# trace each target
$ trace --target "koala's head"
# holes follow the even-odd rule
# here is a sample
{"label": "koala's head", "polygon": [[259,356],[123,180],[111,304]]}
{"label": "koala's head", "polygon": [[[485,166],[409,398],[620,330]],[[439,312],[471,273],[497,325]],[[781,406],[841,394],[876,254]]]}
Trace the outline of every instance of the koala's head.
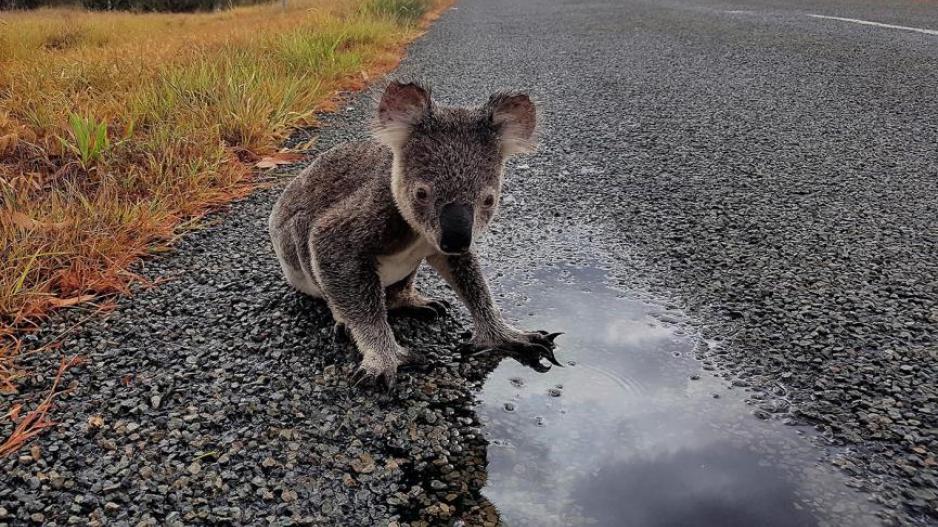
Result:
{"label": "koala's head", "polygon": [[533,151],[536,120],[536,108],[527,95],[514,93],[497,93],[479,108],[456,108],[437,105],[431,99],[430,90],[417,84],[392,82],[386,89],[379,104],[374,136],[393,151],[392,192],[399,210],[408,223],[442,252],[452,254],[468,251],[474,238],[481,233],[496,214],[500,197],[504,161],[511,154]]}

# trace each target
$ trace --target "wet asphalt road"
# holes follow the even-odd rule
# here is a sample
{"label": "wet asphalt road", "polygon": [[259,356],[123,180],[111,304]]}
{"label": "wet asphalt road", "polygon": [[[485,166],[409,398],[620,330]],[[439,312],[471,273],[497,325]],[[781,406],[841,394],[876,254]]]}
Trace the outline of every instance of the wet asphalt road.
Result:
{"label": "wet asphalt road", "polygon": [[[482,248],[492,277],[558,265],[606,262],[617,285],[655,294],[686,313],[707,337],[722,341],[720,352],[700,357],[765,402],[760,410],[814,426],[830,444],[850,444],[849,456],[836,460],[852,483],[885,505],[887,523],[938,524],[938,346],[938,97],[938,36],[807,16],[819,14],[938,30],[938,5],[933,2],[873,2],[655,1],[467,0],[445,14],[411,50],[396,76],[427,81],[440,101],[455,104],[478,103],[497,88],[529,89],[542,104],[541,151],[511,164],[501,218]],[[58,405],[59,426],[39,441],[38,460],[25,451],[1,464],[0,523],[146,524],[241,523],[344,525],[445,524],[459,517],[471,526],[495,521],[496,513],[479,493],[485,478],[485,446],[471,400],[493,361],[459,356],[453,351],[467,323],[463,312],[433,324],[395,320],[401,339],[432,358],[428,370],[406,374],[394,395],[348,388],[354,357],[330,344],[330,316],[323,305],[297,295],[284,284],[268,244],[265,222],[277,190],[260,191],[181,243],[177,254],[145,262],[140,271],[165,283],[121,300],[119,309],[66,340],[58,352],[89,358],[67,376],[76,389]],[[346,110],[325,119],[318,148],[365,134],[374,92],[353,98]],[[17,398],[37,396],[48,384],[47,362],[29,358],[37,372]],[[77,312],[49,324],[39,341],[56,334],[80,316]],[[450,295],[433,276],[425,276],[422,288],[439,295]]]}

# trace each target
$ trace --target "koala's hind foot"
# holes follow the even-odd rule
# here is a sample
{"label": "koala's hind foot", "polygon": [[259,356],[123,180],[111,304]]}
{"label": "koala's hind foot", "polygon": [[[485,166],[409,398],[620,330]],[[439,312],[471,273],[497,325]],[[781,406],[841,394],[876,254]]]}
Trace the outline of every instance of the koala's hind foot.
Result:
{"label": "koala's hind foot", "polygon": [[351,333],[346,324],[339,322],[335,322],[333,329],[333,345],[339,346],[347,344],[351,342]]}
{"label": "koala's hind foot", "polygon": [[441,300],[437,300],[426,297],[418,293],[412,296],[401,298],[399,302],[389,304],[389,311],[396,315],[410,316],[416,318],[426,320],[433,320],[445,314],[449,306],[448,302]]}
{"label": "koala's hind foot", "polygon": [[425,296],[418,291],[413,283],[416,271],[402,281],[387,288],[386,299],[388,311],[398,315],[410,316],[426,320],[431,320],[444,315],[450,306],[446,301],[433,299]]}

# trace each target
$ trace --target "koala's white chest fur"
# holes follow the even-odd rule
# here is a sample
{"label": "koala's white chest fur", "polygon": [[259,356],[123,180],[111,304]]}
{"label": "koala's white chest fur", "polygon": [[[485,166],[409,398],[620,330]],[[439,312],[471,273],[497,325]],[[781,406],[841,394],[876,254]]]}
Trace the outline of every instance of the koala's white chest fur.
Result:
{"label": "koala's white chest fur", "polygon": [[377,260],[378,266],[378,272],[382,286],[386,287],[402,280],[415,270],[426,257],[432,255],[435,251],[431,244],[421,237],[415,242],[401,251],[388,255],[378,256]]}

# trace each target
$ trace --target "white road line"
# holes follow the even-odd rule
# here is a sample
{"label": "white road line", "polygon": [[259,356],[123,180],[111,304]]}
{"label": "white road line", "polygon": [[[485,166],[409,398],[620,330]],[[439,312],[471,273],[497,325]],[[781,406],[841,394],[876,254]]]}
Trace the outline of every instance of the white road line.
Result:
{"label": "white road line", "polygon": [[807,14],[807,16],[815,18],[836,20],[850,22],[864,25],[868,25],[916,32],[925,34],[938,36],[938,30],[934,30],[896,25],[882,23],[871,21],[856,19],[822,15],[812,14]]}

